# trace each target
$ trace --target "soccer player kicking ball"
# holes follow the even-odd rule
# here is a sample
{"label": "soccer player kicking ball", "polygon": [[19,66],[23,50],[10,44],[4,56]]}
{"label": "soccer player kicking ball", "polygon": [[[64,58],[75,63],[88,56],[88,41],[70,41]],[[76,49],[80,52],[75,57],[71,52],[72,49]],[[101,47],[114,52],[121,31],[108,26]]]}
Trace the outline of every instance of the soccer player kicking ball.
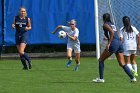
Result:
{"label": "soccer player kicking ball", "polygon": [[73,18],[69,23],[68,21],[69,26],[62,26],[60,25],[51,33],[54,34],[60,29],[63,29],[66,33],[68,37],[67,48],[67,54],[68,62],[66,66],[69,67],[70,67],[70,66],[72,62],[72,52],[74,49],[74,51],[76,55],[75,59],[76,63],[76,65],[74,69],[76,72],[78,70],[80,63],[80,51],[81,53],[80,46],[80,42],[78,38],[79,34],[79,31],[77,27],[76,29],[76,22]]}

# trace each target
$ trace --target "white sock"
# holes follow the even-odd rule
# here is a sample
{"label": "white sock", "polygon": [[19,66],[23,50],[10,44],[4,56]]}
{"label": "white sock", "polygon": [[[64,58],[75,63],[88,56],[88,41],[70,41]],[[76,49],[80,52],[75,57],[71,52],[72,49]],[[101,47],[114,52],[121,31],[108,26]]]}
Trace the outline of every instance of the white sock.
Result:
{"label": "white sock", "polygon": [[72,57],[68,59],[68,60],[72,62]]}
{"label": "white sock", "polygon": [[76,65],[80,65],[80,60],[79,63]]}
{"label": "white sock", "polygon": [[68,60],[72,61],[72,57]]}
{"label": "white sock", "polygon": [[132,67],[137,74],[137,64],[132,64]]}
{"label": "white sock", "polygon": [[133,69],[131,64],[127,64],[127,66],[128,66],[130,70],[134,70]]}

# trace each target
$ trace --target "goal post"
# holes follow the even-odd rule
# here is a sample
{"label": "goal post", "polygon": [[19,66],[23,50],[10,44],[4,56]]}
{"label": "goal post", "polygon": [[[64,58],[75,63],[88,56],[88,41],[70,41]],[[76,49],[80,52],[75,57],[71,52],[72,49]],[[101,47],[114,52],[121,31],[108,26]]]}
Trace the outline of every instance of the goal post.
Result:
{"label": "goal post", "polygon": [[[96,55],[97,59],[99,58],[101,53],[102,53],[106,46],[107,42],[107,40],[105,38],[103,29],[102,25],[103,27],[103,21],[102,17],[104,13],[110,13],[112,22],[116,25],[117,30],[119,31],[119,30],[123,25],[122,20],[123,16],[128,16],[130,17],[131,25],[135,26],[138,30],[140,33],[140,5],[139,7],[140,3],[140,0],[94,0],[95,16],[95,24],[96,40]],[[116,58],[115,55],[113,55],[109,58],[113,59]]]}
{"label": "goal post", "polygon": [[100,51],[99,47],[100,49],[99,38],[99,28],[98,15],[98,0],[94,0],[94,4],[95,14],[95,26],[96,40],[96,58],[99,59],[100,55]]}

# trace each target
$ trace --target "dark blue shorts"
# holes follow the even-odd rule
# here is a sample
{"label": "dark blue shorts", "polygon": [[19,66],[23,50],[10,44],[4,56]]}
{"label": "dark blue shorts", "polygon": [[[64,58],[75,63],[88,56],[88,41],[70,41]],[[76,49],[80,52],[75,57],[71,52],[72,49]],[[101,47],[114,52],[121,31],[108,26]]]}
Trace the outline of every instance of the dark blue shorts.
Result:
{"label": "dark blue shorts", "polygon": [[28,44],[27,43],[27,37],[25,36],[17,36],[15,37],[16,41],[16,45],[18,45],[22,43]]}
{"label": "dark blue shorts", "polygon": [[109,48],[109,52],[116,53],[122,53],[124,51],[122,43],[118,40],[112,40],[112,41]]}

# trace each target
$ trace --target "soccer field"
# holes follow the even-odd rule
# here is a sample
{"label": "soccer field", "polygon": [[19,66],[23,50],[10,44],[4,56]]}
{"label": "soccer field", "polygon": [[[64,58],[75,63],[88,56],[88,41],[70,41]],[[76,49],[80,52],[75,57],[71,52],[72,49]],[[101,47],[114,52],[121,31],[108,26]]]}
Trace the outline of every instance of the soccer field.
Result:
{"label": "soccer field", "polygon": [[[139,93],[140,88],[140,84],[139,77],[136,79],[139,80],[135,83],[130,83],[130,79],[118,65],[118,63],[114,60],[106,60],[105,67],[105,83],[95,83],[91,82],[94,77],[95,79],[98,75],[98,63],[96,59],[96,58],[87,57],[85,58],[81,58],[81,64],[79,70],[80,71],[74,71],[75,62],[73,62],[70,68],[66,68],[66,65],[67,59],[63,58],[55,59],[56,58],[40,59],[32,60],[33,62],[33,68],[30,70],[22,70],[21,64],[19,60],[0,60],[0,93]],[[140,67],[139,58],[137,58],[138,68],[139,69]]]}

